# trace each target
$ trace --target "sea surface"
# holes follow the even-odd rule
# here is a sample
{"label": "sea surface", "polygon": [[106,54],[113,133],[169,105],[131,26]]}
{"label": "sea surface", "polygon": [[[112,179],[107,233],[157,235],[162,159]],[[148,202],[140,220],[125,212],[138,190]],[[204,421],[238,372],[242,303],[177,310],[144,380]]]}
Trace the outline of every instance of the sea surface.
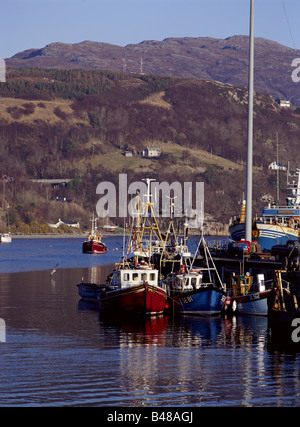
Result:
{"label": "sea surface", "polygon": [[[121,254],[122,238],[110,237],[106,239],[110,251],[103,255],[88,255],[80,253],[83,239],[19,239],[0,247],[0,406],[13,407],[128,407],[174,407],[178,408],[239,406],[244,407],[275,407],[286,406],[295,407],[300,405],[300,353],[273,342],[268,331],[268,318],[259,317],[237,316],[232,318],[162,317],[146,320],[109,320],[102,318],[97,305],[83,302],[78,296],[76,284],[83,280],[104,281]],[[50,273],[57,264],[56,272]]]}

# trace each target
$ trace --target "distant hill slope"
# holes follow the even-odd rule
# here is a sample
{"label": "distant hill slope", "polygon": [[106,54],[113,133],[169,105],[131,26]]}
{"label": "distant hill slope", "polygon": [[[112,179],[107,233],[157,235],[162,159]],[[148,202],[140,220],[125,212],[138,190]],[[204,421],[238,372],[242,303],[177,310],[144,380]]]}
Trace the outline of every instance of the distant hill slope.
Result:
{"label": "distant hill slope", "polygon": [[[138,44],[132,44],[122,47],[106,43],[87,41],[75,44],[53,43],[41,49],[30,49],[17,54],[6,61],[7,67],[22,67],[96,69],[151,74],[169,75],[178,77],[214,80],[240,87],[246,87],[248,79],[248,36],[234,36],[226,39],[202,38],[168,38],[162,41],[144,41]],[[295,58],[300,57],[300,50],[295,50],[262,38],[255,38],[255,90],[269,94],[276,98],[291,100],[296,105],[300,105],[300,84],[294,83],[291,77],[293,71],[292,62]]]}
{"label": "distant hill slope", "polygon": [[[7,72],[7,82],[0,85],[0,174],[14,177],[14,183],[6,186],[6,198],[10,207],[10,224],[39,222],[44,223],[53,222],[64,217],[64,204],[56,203],[56,196],[59,200],[70,199],[76,203],[71,219],[84,221],[84,214],[80,217],[76,210],[80,206],[82,212],[93,212],[98,198],[96,189],[99,182],[106,181],[118,184],[119,173],[127,173],[129,182],[140,181],[146,177],[154,178],[159,182],[205,182],[205,212],[224,225],[239,209],[238,203],[245,190],[245,168],[247,133],[247,89],[237,88],[220,82],[151,75],[84,70],[73,70],[9,68]],[[276,160],[278,135],[280,161],[292,168],[299,167],[300,107],[283,109],[268,95],[256,93],[254,107],[254,211],[261,212],[261,198],[266,194],[276,195],[276,174],[268,169],[268,165]],[[31,183],[31,179],[62,178],[66,177],[75,179],[66,189],[54,189]],[[148,146],[161,148],[162,155],[156,159],[142,157],[141,152]],[[280,190],[284,190],[286,179],[285,175],[281,181]],[[133,156],[125,157],[125,152],[131,152]],[[85,220],[89,226],[89,215]]]}

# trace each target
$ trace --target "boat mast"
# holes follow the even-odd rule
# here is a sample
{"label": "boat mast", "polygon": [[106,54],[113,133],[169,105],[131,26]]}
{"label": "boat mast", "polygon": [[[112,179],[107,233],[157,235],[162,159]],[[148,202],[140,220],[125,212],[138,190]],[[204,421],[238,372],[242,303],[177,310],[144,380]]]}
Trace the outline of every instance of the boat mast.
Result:
{"label": "boat mast", "polygon": [[247,155],[247,166],[246,189],[246,226],[245,237],[246,241],[252,241],[252,191],[253,147],[253,104],[254,82],[254,0],[250,0],[251,1],[250,14],[250,44],[249,48],[250,52],[249,57],[249,70],[248,109],[248,132]]}

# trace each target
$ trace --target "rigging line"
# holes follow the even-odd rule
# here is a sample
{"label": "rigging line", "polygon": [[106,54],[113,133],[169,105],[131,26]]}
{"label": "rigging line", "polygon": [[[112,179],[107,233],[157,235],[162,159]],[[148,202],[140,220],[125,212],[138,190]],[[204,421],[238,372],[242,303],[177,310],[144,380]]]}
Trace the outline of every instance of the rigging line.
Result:
{"label": "rigging line", "polygon": [[288,27],[289,29],[290,34],[294,50],[296,50],[296,49],[293,36],[291,27],[288,16],[286,8],[284,1],[285,0],[282,0],[282,3],[286,18]]}

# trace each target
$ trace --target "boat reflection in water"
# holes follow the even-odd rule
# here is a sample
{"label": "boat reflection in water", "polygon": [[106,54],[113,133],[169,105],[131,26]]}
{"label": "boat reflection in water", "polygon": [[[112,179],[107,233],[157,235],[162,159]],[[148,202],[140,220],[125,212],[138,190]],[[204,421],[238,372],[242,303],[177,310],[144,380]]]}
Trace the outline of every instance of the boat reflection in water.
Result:
{"label": "boat reflection in water", "polygon": [[[230,405],[253,406],[274,405],[281,400],[280,394],[284,392],[284,384],[280,385],[282,370],[276,371],[280,366],[280,362],[276,357],[276,370],[268,351],[267,318],[247,316],[227,318],[203,318],[191,316],[182,316],[173,320],[165,316],[140,323],[132,321],[125,322],[105,321],[100,317],[100,329],[109,331],[110,339],[114,338],[115,346],[119,345],[119,382],[122,387],[123,393],[127,393],[126,405],[166,405],[210,405],[217,406],[219,401],[224,405],[228,401]],[[299,389],[295,381],[291,388]],[[276,398],[276,389],[279,394]],[[275,386],[270,386],[269,381]]]}
{"label": "boat reflection in water", "polygon": [[[50,279],[48,271],[1,274],[1,296],[0,300],[1,316],[7,323],[6,339],[9,345],[4,345],[1,358],[0,387],[0,400],[3,405],[16,406],[127,406],[284,406],[287,402],[291,406],[299,406],[300,387],[299,378],[299,353],[287,354],[285,349],[275,347],[267,331],[268,321],[267,317],[234,316],[227,319],[220,316],[211,318],[186,316],[130,319],[125,316],[120,320],[104,318],[98,307],[89,303],[79,302],[77,291],[73,284],[81,280],[82,276],[89,279],[92,273],[89,269],[59,269]],[[104,279],[108,272],[101,268]]]}

